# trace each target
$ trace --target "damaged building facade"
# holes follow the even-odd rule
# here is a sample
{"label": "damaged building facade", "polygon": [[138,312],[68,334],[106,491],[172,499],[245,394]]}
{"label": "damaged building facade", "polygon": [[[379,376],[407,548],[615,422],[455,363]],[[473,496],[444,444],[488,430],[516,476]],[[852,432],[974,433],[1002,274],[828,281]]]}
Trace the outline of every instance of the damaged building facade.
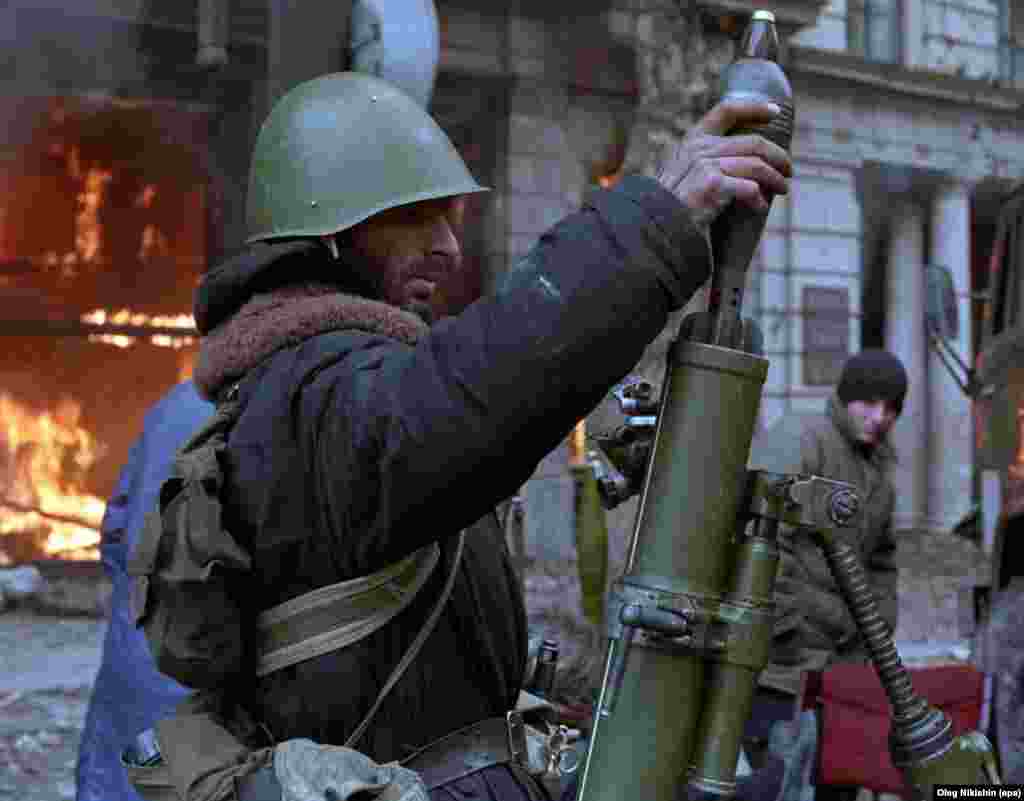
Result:
{"label": "damaged building facade", "polygon": [[[301,80],[353,65],[387,74],[378,54],[398,53],[408,69],[437,71],[430,107],[489,194],[471,197],[464,236],[466,256],[486,288],[523,256],[546,228],[626,172],[649,172],[707,106],[751,11],[768,6],[777,16],[797,106],[792,192],[775,201],[766,234],[751,267],[746,309],[761,325],[771,366],[762,406],[762,426],[789,410],[820,410],[846,355],[868,346],[886,346],[902,358],[911,377],[908,411],[894,433],[899,456],[897,527],[946,530],[973,502],[972,423],[967,404],[926,345],[924,265],[941,264],[953,272],[960,303],[959,351],[969,360],[978,326],[973,294],[983,290],[997,204],[1004,191],[1023,174],[1024,3],[1018,0],[785,0],[772,4],[742,0],[606,0],[595,2],[375,0],[302,4],[271,0],[31,0],[15,0],[0,10],[5,59],[0,64],[0,334],[0,446],[0,559],[9,564],[45,558],[96,559],[95,525],[147,407],[190,370],[195,346],[188,319],[192,290],[203,271],[244,238],[244,184],[255,134],[273,99]],[[568,445],[553,452],[523,489],[524,559],[553,567],[532,577],[535,613],[556,615],[574,595],[573,484]],[[621,568],[636,508],[635,500],[610,513],[612,576]],[[655,380],[672,330],[667,330],[636,371]],[[615,424],[614,410],[603,406],[586,422],[590,434]]]}

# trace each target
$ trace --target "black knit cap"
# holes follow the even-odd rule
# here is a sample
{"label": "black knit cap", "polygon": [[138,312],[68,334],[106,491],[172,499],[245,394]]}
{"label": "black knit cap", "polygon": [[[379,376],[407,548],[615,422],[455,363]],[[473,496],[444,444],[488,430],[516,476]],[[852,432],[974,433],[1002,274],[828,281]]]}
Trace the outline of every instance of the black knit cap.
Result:
{"label": "black knit cap", "polygon": [[906,372],[900,360],[892,354],[882,349],[868,349],[848,359],[844,366],[836,392],[840,400],[844,405],[854,401],[864,401],[869,402],[879,399],[889,402],[897,412],[901,413],[908,386],[908,380]]}

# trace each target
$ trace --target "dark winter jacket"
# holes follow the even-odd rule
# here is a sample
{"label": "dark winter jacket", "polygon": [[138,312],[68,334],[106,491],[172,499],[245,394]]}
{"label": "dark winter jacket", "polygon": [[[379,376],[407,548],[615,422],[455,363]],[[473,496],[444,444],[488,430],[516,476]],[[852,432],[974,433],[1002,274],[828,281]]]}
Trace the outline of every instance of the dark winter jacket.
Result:
{"label": "dark winter jacket", "polygon": [[[209,398],[241,379],[242,414],[229,440],[228,528],[252,554],[254,567],[246,590],[254,613],[319,587],[374,571],[433,541],[449,552],[457,532],[470,528],[454,591],[438,625],[357,746],[379,762],[395,759],[443,734],[510,709],[518,696],[526,659],[526,624],[521,594],[492,508],[527,481],[537,465],[638,361],[644,348],[709,275],[708,243],[676,199],[651,179],[635,176],[604,192],[542,236],[534,249],[501,280],[495,292],[429,329],[410,313],[351,293],[345,268],[315,241],[255,245],[209,274],[199,290],[195,312],[204,339],[195,378]],[[439,570],[411,606],[392,623],[348,649],[320,656],[257,680],[240,675],[235,697],[280,740],[305,736],[322,743],[341,744],[367,711],[392,668],[418,632],[444,581]]]}
{"label": "dark winter jacket", "polygon": [[173,387],[146,415],[141,435],[134,442],[102,521],[101,557],[112,584],[111,609],[105,638],[101,665],[95,680],[80,744],[77,767],[77,801],[140,801],[121,766],[120,755],[135,736],[172,711],[186,695],[186,689],[156,670],[143,632],[134,627],[130,607],[130,582],[126,570],[127,554],[137,540],[146,514],[155,506],[161,484],[168,475],[176,450],[212,414],[213,406],[200,398],[190,380]]}
{"label": "dark winter jacket", "polygon": [[[840,530],[836,532],[854,548],[865,566],[883,618],[895,632],[897,614],[895,548],[890,527],[895,497],[890,474],[895,455],[886,441],[875,447],[869,457],[858,444],[846,408],[834,394],[828,401],[825,414],[789,414],[755,438],[751,451],[750,467],[786,473],[808,473],[854,484],[861,492],[862,512],[860,527]],[[842,599],[821,550],[806,532],[785,530],[780,538],[781,562],[776,590],[780,603],[799,612],[800,646],[834,653],[838,658],[859,659],[866,655],[861,648],[856,626]]]}

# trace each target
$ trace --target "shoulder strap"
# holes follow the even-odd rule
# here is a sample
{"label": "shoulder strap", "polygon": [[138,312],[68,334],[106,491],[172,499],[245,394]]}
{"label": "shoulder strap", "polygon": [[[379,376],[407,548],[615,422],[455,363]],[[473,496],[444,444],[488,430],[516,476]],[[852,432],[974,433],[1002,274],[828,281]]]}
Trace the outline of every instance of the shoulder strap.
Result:
{"label": "shoulder strap", "polygon": [[266,610],[259,615],[257,626],[260,636],[260,650],[256,672],[257,676],[263,676],[289,666],[350,645],[376,632],[406,608],[433,572],[441,553],[437,543],[432,543],[421,548],[401,561],[369,575],[321,587]]}
{"label": "shoulder strap", "polygon": [[[366,579],[374,585],[390,582],[394,587],[399,571],[411,573],[411,583],[386,619],[367,631],[366,620],[354,622],[364,624],[361,631],[347,632],[336,626],[320,635],[333,639],[328,648],[320,647],[307,637],[295,644],[293,653],[263,654],[276,657],[272,663],[261,663],[260,676],[321,653],[341,647],[367,635],[391,619],[415,596],[437,561],[437,550],[428,547],[396,565]],[[373,705],[345,743],[351,749],[360,740],[386,698],[411,664],[434,629],[451,594],[461,561],[466,533],[459,533],[449,573],[442,591],[429,616],[413,641],[384,684]],[[198,446],[217,433],[226,436],[240,416],[239,383],[233,385],[217,405],[216,414],[181,449],[186,452]],[[274,623],[279,615],[290,616],[298,612],[307,611],[317,605],[318,590],[269,610],[261,616],[261,624]],[[323,589],[327,591],[320,600],[336,599],[341,588],[350,582],[344,582]],[[375,586],[359,587],[356,593],[371,591]]]}
{"label": "shoulder strap", "polygon": [[354,748],[361,738],[386,698],[418,654],[427,638],[434,629],[451,594],[461,561],[466,533],[462,531],[459,535],[450,571],[443,589],[428,618],[402,658],[395,667],[385,683],[373,705],[359,725],[345,742],[345,747]]}
{"label": "shoulder strap", "polygon": [[240,417],[241,405],[236,396],[217,404],[213,415],[184,442],[178,453],[188,453],[196,449],[204,444],[215,435],[220,434],[226,438],[231,429]]}

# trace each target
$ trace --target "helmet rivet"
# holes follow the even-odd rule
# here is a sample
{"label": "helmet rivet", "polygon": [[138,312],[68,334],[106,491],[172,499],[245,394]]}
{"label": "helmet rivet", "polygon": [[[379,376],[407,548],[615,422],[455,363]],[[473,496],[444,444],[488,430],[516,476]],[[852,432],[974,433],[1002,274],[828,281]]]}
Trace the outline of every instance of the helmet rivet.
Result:
{"label": "helmet rivet", "polygon": [[314,208],[318,206],[318,202],[316,200],[312,200],[310,203],[311,207],[315,207]]}

